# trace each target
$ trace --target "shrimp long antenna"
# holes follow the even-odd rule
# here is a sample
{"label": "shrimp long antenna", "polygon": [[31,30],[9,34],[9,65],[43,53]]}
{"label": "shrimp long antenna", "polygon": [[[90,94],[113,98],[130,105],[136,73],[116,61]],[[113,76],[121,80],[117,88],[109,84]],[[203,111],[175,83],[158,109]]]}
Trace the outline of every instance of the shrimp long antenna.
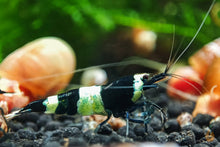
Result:
{"label": "shrimp long antenna", "polygon": [[[201,95],[202,93],[196,86],[189,82],[190,81],[185,80],[186,78],[186,77],[175,74],[168,74],[168,76],[172,77],[183,80],[185,82],[191,86]],[[196,83],[201,84],[200,80],[199,82]],[[203,86],[203,88],[204,88],[204,87]]]}
{"label": "shrimp long antenna", "polygon": [[88,70],[96,68],[102,68],[111,67],[120,66],[135,65],[135,64],[140,65],[146,66],[147,63],[148,67],[156,70],[160,69],[165,66],[163,63],[161,63],[151,60],[145,58],[137,57],[131,57],[124,61],[105,64],[95,66],[91,66],[86,68],[76,69],[78,70],[68,72],[53,74],[54,75],[49,75],[41,77],[36,77],[25,79],[19,82],[25,82],[37,80],[47,79],[56,77],[60,76],[64,76],[69,74],[78,73]]}
{"label": "shrimp long antenna", "polygon": [[[182,91],[167,85],[167,84],[163,82],[158,82],[160,83],[156,83],[162,87],[167,88],[172,91],[176,93],[174,94],[177,94],[183,96],[185,99],[190,100],[196,102],[197,100],[197,95],[190,94],[186,92],[184,92]],[[182,76],[173,74],[169,74],[166,76],[170,77],[180,79],[188,84],[194,88],[200,95],[202,94],[201,90],[200,90],[194,85],[188,81]],[[204,86],[203,87],[204,89]]]}
{"label": "shrimp long antenna", "polygon": [[14,92],[7,92],[0,89],[0,94],[12,93]]}
{"label": "shrimp long antenna", "polygon": [[176,63],[182,56],[187,50],[191,45],[197,36],[204,24],[210,12],[213,7],[216,0],[213,0],[213,1],[206,14],[204,18],[197,31],[191,40],[186,47],[176,59],[169,67],[166,72],[166,70],[165,69],[165,73],[168,72],[169,68],[170,68],[174,65],[176,64]]}
{"label": "shrimp long antenna", "polygon": [[[169,71],[171,64],[172,66],[172,62],[173,58],[171,61],[171,59],[173,52],[175,40],[175,24],[173,27],[173,37],[171,50],[168,61],[167,65],[165,69],[164,73],[167,73]],[[175,56],[174,55],[174,57],[175,57]]]}
{"label": "shrimp long antenna", "polygon": [[29,109],[22,111],[24,110],[21,109],[14,111],[6,115],[5,116],[6,120],[10,120],[14,118],[15,117],[27,112],[31,112],[31,110]]}

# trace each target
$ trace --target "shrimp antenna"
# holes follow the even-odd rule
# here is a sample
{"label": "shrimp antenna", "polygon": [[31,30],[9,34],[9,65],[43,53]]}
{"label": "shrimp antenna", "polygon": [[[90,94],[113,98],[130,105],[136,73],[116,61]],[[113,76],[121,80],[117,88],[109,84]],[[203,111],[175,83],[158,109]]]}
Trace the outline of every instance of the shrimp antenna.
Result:
{"label": "shrimp antenna", "polygon": [[197,36],[204,24],[210,12],[213,7],[216,0],[213,0],[213,1],[206,14],[203,20],[195,34],[191,40],[186,47],[181,53],[175,60],[171,65],[168,61],[168,64],[164,72],[165,73],[167,73],[172,66],[176,64],[176,63],[182,56],[187,50],[191,45]]}
{"label": "shrimp antenna", "polygon": [[89,66],[91,67],[77,69],[73,71],[66,72],[54,74],[53,75],[49,75],[41,77],[36,77],[25,79],[20,81],[20,83],[25,82],[37,80],[47,79],[56,77],[60,76],[64,76],[69,74],[78,73],[88,70],[98,68],[116,67],[119,66],[125,66],[133,64],[141,65],[146,66],[146,63],[149,65],[147,66],[153,69],[158,70],[158,66],[159,68],[159,69],[165,66],[166,65],[152,60],[139,57],[129,57],[131,58],[127,58],[125,61],[115,62],[107,64],[103,64],[94,66]]}
{"label": "shrimp antenna", "polygon": [[3,94],[8,92],[2,91],[0,88],[0,94]]}
{"label": "shrimp antenna", "polygon": [[[183,76],[175,74],[169,74],[168,76],[172,77],[183,80],[185,82],[191,86],[201,95],[202,93],[196,86],[189,82],[190,81],[184,80],[187,79]],[[201,80],[200,82],[197,83],[200,84],[201,84]],[[203,88],[205,88],[204,86]]]}
{"label": "shrimp antenna", "polygon": [[14,93],[12,92],[7,92],[0,89],[0,94],[10,93]]}
{"label": "shrimp antenna", "polygon": [[[170,68],[171,64],[172,66],[173,58],[171,62],[171,59],[173,52],[175,40],[175,25],[173,25],[173,37],[171,50],[168,61],[167,65],[165,69],[164,73],[167,73]],[[174,57],[176,56],[175,54]]]}

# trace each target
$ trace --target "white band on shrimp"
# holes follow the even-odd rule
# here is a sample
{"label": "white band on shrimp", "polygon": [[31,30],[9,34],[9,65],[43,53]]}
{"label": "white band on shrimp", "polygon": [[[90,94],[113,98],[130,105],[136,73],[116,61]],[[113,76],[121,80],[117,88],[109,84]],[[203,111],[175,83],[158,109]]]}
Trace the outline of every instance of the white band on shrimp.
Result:
{"label": "white band on shrimp", "polygon": [[45,113],[50,114],[51,113],[55,113],[57,107],[59,103],[57,95],[53,95],[55,96],[51,96],[46,99],[43,103],[43,105],[47,106],[46,107],[46,109]]}
{"label": "white band on shrimp", "polygon": [[143,89],[144,82],[142,80],[143,76],[147,74],[145,73],[141,74],[135,74],[134,77],[133,85],[134,89],[132,100],[134,102],[135,102],[141,97]]}
{"label": "white band on shrimp", "polygon": [[98,114],[102,114],[100,115],[106,114],[104,107],[104,106],[100,92],[101,92],[101,86],[93,86],[89,87],[85,87],[79,88],[79,97],[80,97],[78,101],[77,102],[77,112],[82,115],[86,116],[87,115]]}

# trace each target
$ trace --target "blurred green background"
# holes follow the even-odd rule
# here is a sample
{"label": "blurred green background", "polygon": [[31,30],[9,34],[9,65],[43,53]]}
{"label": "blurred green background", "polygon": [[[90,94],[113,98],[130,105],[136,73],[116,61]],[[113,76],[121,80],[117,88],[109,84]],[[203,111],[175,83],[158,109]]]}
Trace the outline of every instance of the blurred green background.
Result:
{"label": "blurred green background", "polygon": [[[143,0],[136,1],[132,0],[103,1],[105,0],[10,0],[0,0],[0,61],[14,50],[31,41],[40,37],[49,36],[56,36],[61,38],[68,42],[75,50],[77,57],[77,68],[92,66],[93,65],[118,61],[133,55],[128,46],[121,44],[126,44],[130,39],[123,39],[130,33],[133,28],[149,29],[157,33],[157,39],[156,50],[153,56],[158,59],[165,62],[167,59],[172,45],[173,25],[175,25],[175,42],[174,47],[177,48],[184,37],[180,49],[183,49],[194,35],[203,19],[208,9],[212,2],[211,0]],[[212,41],[220,35],[220,1],[218,0],[215,5],[215,8],[209,16],[198,36],[184,57],[185,59],[208,42]],[[120,49],[125,48],[124,50],[119,50],[124,53],[113,53]],[[121,56],[116,59],[115,56]],[[161,58],[165,58],[163,61]]]}

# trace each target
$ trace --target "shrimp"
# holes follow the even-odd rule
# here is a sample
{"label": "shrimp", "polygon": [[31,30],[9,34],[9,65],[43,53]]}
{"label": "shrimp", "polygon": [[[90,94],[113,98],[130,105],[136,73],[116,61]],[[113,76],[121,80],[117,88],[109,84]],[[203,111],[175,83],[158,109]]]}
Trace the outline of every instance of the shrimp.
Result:
{"label": "shrimp", "polygon": [[[40,100],[34,101],[30,103],[24,107],[6,116],[7,119],[11,119],[15,117],[24,113],[31,112],[40,112],[58,114],[66,114],[73,115],[77,113],[84,115],[90,115],[97,114],[107,116],[107,119],[105,120],[97,127],[96,132],[100,128],[109,120],[112,115],[116,117],[121,117],[126,119],[127,125],[127,130],[126,134],[128,135],[128,122],[130,121],[138,123],[144,123],[146,127],[146,125],[150,120],[150,116],[152,115],[155,108],[161,112],[162,120],[166,119],[166,115],[162,108],[151,102],[147,100],[142,101],[144,102],[138,102],[144,98],[143,91],[149,89],[158,87],[158,83],[162,81],[166,80],[167,77],[180,77],[168,72],[173,66],[187,50],[194,40],[198,34],[202,27],[215,1],[214,0],[208,11],[199,28],[194,36],[187,46],[177,58],[172,60],[171,59],[172,54],[171,54],[167,64],[164,71],[161,73],[151,76],[147,73],[136,74],[120,78],[106,85],[100,86],[96,86],[84,87],[73,89],[63,93],[56,95],[50,96]],[[130,117],[130,114],[140,107],[146,108],[146,111],[143,112],[143,119],[138,120]]]}

